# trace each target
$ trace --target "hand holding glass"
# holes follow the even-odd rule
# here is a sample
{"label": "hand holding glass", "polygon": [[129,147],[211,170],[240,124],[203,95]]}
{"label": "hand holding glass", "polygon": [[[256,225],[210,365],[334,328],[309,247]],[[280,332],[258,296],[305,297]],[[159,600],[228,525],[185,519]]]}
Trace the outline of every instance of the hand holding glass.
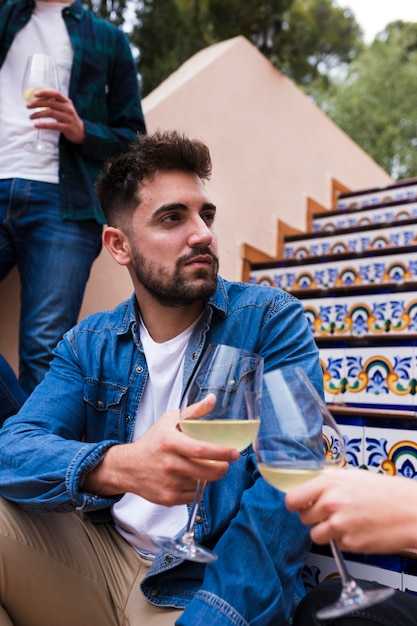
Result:
{"label": "hand holding glass", "polygon": [[[26,101],[30,102],[36,99],[35,93],[40,90],[45,89],[60,89],[57,64],[53,57],[42,53],[36,53],[31,55],[28,59],[23,79],[22,86],[23,96]],[[37,131],[37,138],[34,142],[29,142],[24,146],[29,150],[37,152],[51,151],[54,147],[52,143],[41,140],[40,128]]]}
{"label": "hand holding glass", "polygon": [[[321,473],[335,470],[345,465],[345,444],[344,439],[335,421],[303,370],[299,367],[286,367],[265,373],[262,400],[262,422],[255,449],[259,469],[264,479],[277,489],[283,492]],[[387,588],[364,591],[349,574],[343,556],[333,540],[330,545],[341,577],[342,591],[338,600],[333,604],[318,611],[317,617],[322,620],[332,619],[380,602],[394,593],[393,589]]]}
{"label": "hand holding glass", "polygon": [[[263,365],[263,359],[257,355],[231,346],[211,344],[207,349],[185,395],[183,408],[199,401],[211,393],[217,397],[214,409],[207,415],[197,419],[187,419],[183,410],[181,411],[180,430],[192,438],[222,445],[234,447],[241,451],[245,449],[254,442],[259,428]],[[176,556],[199,562],[208,562],[216,560],[217,556],[211,551],[194,542],[194,528],[197,513],[206,483],[199,480],[186,529],[180,536],[175,538],[163,537],[153,537],[153,543]]]}

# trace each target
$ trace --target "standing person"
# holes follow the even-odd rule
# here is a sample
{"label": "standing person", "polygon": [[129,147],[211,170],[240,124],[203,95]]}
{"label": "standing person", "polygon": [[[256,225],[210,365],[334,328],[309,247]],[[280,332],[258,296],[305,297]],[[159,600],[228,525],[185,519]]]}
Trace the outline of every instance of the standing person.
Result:
{"label": "standing person", "polygon": [[[0,6],[0,281],[17,265],[21,283],[21,302],[19,344],[19,379],[26,392],[30,393],[43,377],[48,367],[52,350],[64,333],[76,323],[92,263],[100,252],[102,227],[105,221],[94,191],[94,184],[106,159],[128,148],[138,132],[145,132],[136,72],[128,41],[124,33],[85,9],[79,0],[72,4],[64,0],[14,0]],[[39,88],[35,101],[25,104],[22,94],[22,81],[27,60],[34,51],[53,55],[58,64],[61,90]],[[26,145],[36,136],[37,128],[41,129],[42,137],[54,145],[53,151],[33,152]]]}
{"label": "standing person", "polygon": [[[111,311],[92,315],[70,330],[58,345],[49,371],[16,417],[7,419],[0,434],[0,571],[8,573],[0,584],[0,624],[27,626],[73,626],[77,624],[148,626],[249,626],[283,626],[289,624],[295,603],[303,594],[301,571],[310,546],[307,529],[285,508],[283,496],[259,476],[251,447],[240,454],[235,449],[194,440],[177,429],[182,394],[208,343],[226,344],[261,354],[266,370],[289,364],[299,364],[322,393],[322,375],[316,346],[309,330],[301,302],[280,289],[227,281],[218,275],[218,253],[214,222],[216,209],[203,183],[211,173],[211,159],[206,145],[173,132],[138,136],[137,144],[111,162],[98,185],[98,193],[107,221],[102,240],[116,262],[128,269],[135,289],[132,298]],[[217,552],[218,561],[205,565],[177,558],[153,546],[152,535],[174,536],[187,524],[187,504],[192,501],[198,479],[207,481],[196,530],[196,540]],[[201,417],[213,409],[213,395],[187,408],[188,417]]]}
{"label": "standing person", "polygon": [[[320,545],[335,539],[342,550],[365,553],[398,553],[417,550],[417,485],[415,480],[397,476],[388,476],[351,468],[322,475],[288,491],[286,501],[289,510],[299,513],[302,523],[311,526],[311,538]],[[320,584],[308,593],[298,608],[294,621],[294,626],[416,626],[417,596],[397,590],[388,600],[338,619],[321,621],[316,618],[316,611],[339,598],[341,589],[340,580],[334,579]],[[360,581],[362,588],[378,587],[376,583]]]}

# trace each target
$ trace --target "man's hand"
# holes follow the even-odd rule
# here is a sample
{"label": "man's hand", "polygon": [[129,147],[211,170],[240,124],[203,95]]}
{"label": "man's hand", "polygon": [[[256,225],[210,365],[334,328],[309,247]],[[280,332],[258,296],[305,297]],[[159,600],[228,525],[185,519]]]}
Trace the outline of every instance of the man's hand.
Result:
{"label": "man's hand", "polygon": [[417,547],[417,485],[415,481],[408,478],[389,476],[358,469],[342,469],[326,473],[289,490],[285,499],[288,510],[299,512],[301,521],[305,524],[312,526],[311,539],[321,545],[334,539],[342,550],[353,552],[376,553],[391,553]]}
{"label": "man's hand", "polygon": [[[30,115],[30,119],[36,120],[35,128],[54,130],[63,133],[68,140],[76,144],[83,144],[85,137],[84,123],[78,115],[71,100],[65,96],[59,91],[52,89],[41,89],[35,92],[36,98],[26,105],[28,109],[35,109],[35,112]],[[56,122],[46,121],[42,121],[43,118],[53,118]],[[41,106],[43,110],[36,110],[40,108]]]}
{"label": "man's hand", "polygon": [[[180,415],[178,410],[165,412],[151,429],[135,442],[113,446],[107,451],[103,460],[86,478],[83,487],[87,491],[101,495],[114,495],[127,492],[135,493],[155,503],[167,506],[190,503],[192,501],[198,480],[213,482],[224,476],[228,469],[229,463],[239,458],[239,452],[234,448],[212,444],[190,438],[181,432],[178,427]],[[187,408],[187,417],[197,418],[205,415],[211,411],[215,403],[215,396],[209,395],[203,400]]]}

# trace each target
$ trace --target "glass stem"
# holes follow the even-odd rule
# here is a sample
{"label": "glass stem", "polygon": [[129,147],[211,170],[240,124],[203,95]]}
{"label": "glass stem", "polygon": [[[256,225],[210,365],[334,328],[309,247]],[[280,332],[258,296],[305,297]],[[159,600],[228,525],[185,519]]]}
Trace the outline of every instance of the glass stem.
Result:
{"label": "glass stem", "polygon": [[330,541],[331,549],[341,578],[343,590],[346,593],[350,593],[357,592],[358,587],[355,581],[349,573],[346,564],[345,560],[341,551],[338,547],[334,541]]}
{"label": "glass stem", "polygon": [[196,489],[190,515],[184,536],[191,541],[194,539],[194,530],[195,522],[198,510],[205,487],[206,487],[207,481],[200,481],[199,479]]}

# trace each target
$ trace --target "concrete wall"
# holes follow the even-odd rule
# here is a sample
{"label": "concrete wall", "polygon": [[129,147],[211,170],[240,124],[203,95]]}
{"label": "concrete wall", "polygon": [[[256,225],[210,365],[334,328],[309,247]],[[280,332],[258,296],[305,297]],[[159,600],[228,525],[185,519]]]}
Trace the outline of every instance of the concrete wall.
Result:
{"label": "concrete wall", "polygon": [[[278,218],[297,228],[304,229],[306,221],[306,199],[308,195],[330,209],[332,177],[354,190],[388,185],[392,182],[388,175],[332,122],[288,79],[284,76],[245,38],[237,37],[204,49],[184,64],[145,99],[143,105],[148,130],[163,129],[176,129],[203,140],[209,145],[213,161],[213,176],[208,186],[211,197],[218,207],[216,222],[220,249],[220,272],[228,279],[240,279],[242,266],[240,255],[241,243],[247,243],[273,256],[276,251],[276,223]],[[127,271],[117,266],[104,250],[94,265],[84,300],[81,316],[112,306],[130,295],[132,288]],[[0,350],[15,368],[17,363],[18,289],[18,275],[14,271],[0,286]]]}

